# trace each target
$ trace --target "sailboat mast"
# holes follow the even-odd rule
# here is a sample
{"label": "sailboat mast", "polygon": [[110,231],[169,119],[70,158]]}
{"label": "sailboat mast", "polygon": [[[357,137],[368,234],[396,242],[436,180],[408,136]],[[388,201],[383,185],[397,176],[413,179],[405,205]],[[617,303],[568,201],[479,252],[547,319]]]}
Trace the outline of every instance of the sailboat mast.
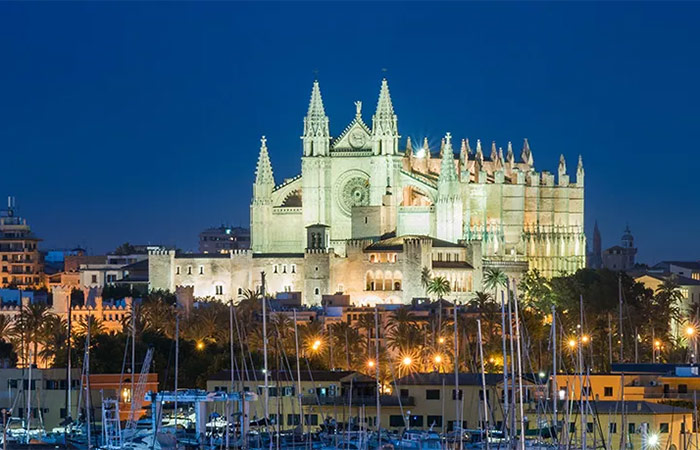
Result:
{"label": "sailboat mast", "polygon": [[[503,414],[504,418],[508,418],[508,405],[509,407],[508,398],[508,366],[506,344],[505,312],[505,292],[501,290],[501,327],[502,343],[503,365],[503,383],[504,387],[503,406]],[[506,436],[506,440],[510,442],[508,422],[507,419],[503,421],[503,426]]]}
{"label": "sailboat mast", "polygon": [[67,335],[68,333],[67,344],[67,376],[66,399],[66,407],[67,419],[72,417],[72,397],[71,393],[72,375],[71,373],[72,367],[72,299],[69,295],[68,300]]}
{"label": "sailboat mast", "polygon": [[26,401],[27,408],[26,417],[26,443],[29,444],[29,438],[30,434],[29,432],[30,428],[31,412],[31,400],[32,378],[32,362],[31,364],[32,356],[32,351],[30,347],[28,355],[29,355],[28,364],[27,396]]}
{"label": "sailboat mast", "polygon": [[91,328],[93,316],[87,316],[87,334],[86,338],[85,359],[86,374],[85,387],[86,391],[85,400],[86,415],[87,437],[87,446],[88,450],[92,448],[91,431],[90,403],[90,381],[89,383],[90,375],[90,350]]}
{"label": "sailboat mast", "polygon": [[582,350],[583,344],[583,299],[581,294],[580,296],[580,319],[579,328],[578,351],[579,378],[580,386],[580,411],[582,435],[582,449],[586,450],[587,424],[586,410],[584,406],[584,395],[588,395],[584,385],[583,368],[583,354]]}
{"label": "sailboat mast", "polygon": [[460,418],[460,405],[459,398],[460,400],[459,381],[459,362],[458,331],[458,326],[457,303],[455,299],[453,303],[453,313],[454,317],[453,321],[454,327],[454,367],[455,393],[454,397],[455,403],[455,426],[453,427],[453,431],[457,431],[457,427],[459,427],[459,448],[462,449],[462,422]]}
{"label": "sailboat mast", "polygon": [[522,348],[519,319],[519,309],[517,293],[515,289],[513,291],[513,305],[515,312],[515,328],[517,349],[518,371],[519,406],[520,418],[520,439],[521,449],[525,450],[525,436],[523,394],[522,371],[522,355],[521,346]]}
{"label": "sailboat mast", "polygon": [[302,436],[304,433],[304,419],[302,399],[302,391],[300,371],[299,346],[298,335],[297,316],[297,312],[295,308],[293,311],[294,329],[295,341],[296,357],[297,379],[297,393],[299,406],[300,418],[300,424],[302,432]]}
{"label": "sailboat mast", "polygon": [[[177,431],[178,409],[178,390],[179,368],[179,317],[178,304],[176,301],[175,308],[175,365],[174,388],[175,391],[174,396],[174,427]],[[175,439],[175,446],[177,449],[177,435],[178,434],[174,433]],[[132,379],[135,377],[132,375]],[[133,390],[132,393],[133,396]]]}
{"label": "sailboat mast", "polygon": [[552,397],[553,419],[553,427],[556,434],[557,416],[557,398],[558,394],[557,379],[557,344],[556,313],[556,309],[555,305],[552,305],[552,359]]}
{"label": "sailboat mast", "polygon": [[381,421],[381,403],[380,399],[381,393],[380,370],[379,353],[379,336],[378,313],[378,309],[375,304],[374,318],[375,324],[375,352],[376,364],[375,364],[377,388],[376,407],[376,423],[378,447],[381,447],[381,427],[380,429]]}
{"label": "sailboat mast", "polygon": [[[266,427],[269,420],[269,386],[268,363],[268,345],[266,308],[265,289],[265,272],[261,270],[261,294],[262,306],[263,328],[263,341],[264,363],[264,410]],[[272,445],[272,441],[270,441],[270,448]]]}
{"label": "sailboat mast", "polygon": [[623,340],[624,335],[623,332],[623,302],[622,298],[621,275],[621,271],[618,275],[618,290],[619,312],[619,328],[618,332],[619,338],[619,363],[622,363],[624,358],[623,355],[624,351]]}
{"label": "sailboat mast", "polygon": [[482,394],[483,409],[484,419],[482,423],[482,437],[485,441],[486,445],[486,450],[490,450],[488,435],[488,416],[487,393],[486,388],[485,373],[483,349],[481,325],[481,320],[477,318],[478,337],[478,341],[480,358],[481,372]]}

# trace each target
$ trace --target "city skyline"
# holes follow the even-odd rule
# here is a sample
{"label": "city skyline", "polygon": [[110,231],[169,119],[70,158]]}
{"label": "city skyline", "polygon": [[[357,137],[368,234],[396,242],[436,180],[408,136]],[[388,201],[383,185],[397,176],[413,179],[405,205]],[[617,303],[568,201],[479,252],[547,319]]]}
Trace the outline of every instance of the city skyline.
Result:
{"label": "city skyline", "polygon": [[[524,138],[529,138],[537,169],[555,172],[559,154],[564,153],[570,170],[581,153],[586,169],[586,230],[590,241],[594,220],[599,222],[605,247],[616,244],[628,222],[639,246],[638,261],[652,263],[662,259],[696,259],[700,245],[691,232],[699,217],[683,195],[698,157],[691,147],[698,92],[693,80],[700,72],[698,63],[687,57],[697,51],[697,31],[691,29],[694,5],[679,6],[672,11],[653,5],[441,5],[434,11],[422,5],[405,5],[403,19],[392,13],[392,5],[375,5],[371,17],[350,5],[277,5],[277,10],[250,4],[169,4],[164,9],[143,4],[3,5],[2,26],[9,70],[0,74],[6,97],[0,107],[0,140],[9,167],[32,169],[32,178],[23,170],[10,171],[0,183],[0,194],[16,196],[20,210],[44,242],[43,248],[82,245],[101,253],[123,242],[168,244],[194,250],[198,232],[221,223],[248,225],[248,208],[260,136],[266,134],[277,183],[298,173],[302,126],[312,79],[320,79],[333,136],[338,136],[354,114],[353,100],[364,101],[366,122],[375,106],[377,86],[384,75],[390,80],[402,140],[430,138],[435,153],[444,133],[505,147],[510,140],[518,150]],[[298,21],[300,40],[287,43],[280,25],[285,19]],[[339,23],[357,31],[347,35],[332,33]],[[431,46],[421,39],[421,34],[432,35]],[[339,22],[319,21],[319,15]]]}

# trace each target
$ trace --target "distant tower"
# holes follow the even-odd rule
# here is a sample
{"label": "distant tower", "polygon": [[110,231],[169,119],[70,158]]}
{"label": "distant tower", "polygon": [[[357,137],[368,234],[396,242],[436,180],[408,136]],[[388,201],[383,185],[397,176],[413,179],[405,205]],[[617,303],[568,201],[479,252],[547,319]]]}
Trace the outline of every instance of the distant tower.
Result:
{"label": "distant tower", "polygon": [[596,221],[594,226],[593,239],[593,247],[589,263],[590,268],[598,269],[602,267],[602,244],[601,235]]}
{"label": "distant tower", "polygon": [[634,240],[633,235],[632,235],[628,224],[627,224],[623,235],[621,241],[623,249],[624,248],[630,249],[634,248]]}

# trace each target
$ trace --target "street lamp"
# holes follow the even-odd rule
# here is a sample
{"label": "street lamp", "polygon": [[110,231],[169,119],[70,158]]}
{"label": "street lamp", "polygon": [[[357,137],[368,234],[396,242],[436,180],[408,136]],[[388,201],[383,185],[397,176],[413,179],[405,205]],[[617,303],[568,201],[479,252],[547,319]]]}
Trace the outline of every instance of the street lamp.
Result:
{"label": "street lamp", "polygon": [[203,341],[198,341],[196,344],[196,349],[200,351],[202,351],[204,349],[205,345]]}
{"label": "street lamp", "polygon": [[696,363],[697,355],[697,349],[696,330],[693,325],[688,325],[685,330],[686,335],[692,344],[692,348],[691,359],[692,363]]}
{"label": "street lamp", "polygon": [[568,340],[568,346],[572,349],[574,349],[576,346],[576,340],[572,338]]}
{"label": "street lamp", "polygon": [[402,360],[402,364],[405,366],[410,366],[412,363],[412,358],[409,356],[405,356]]}
{"label": "street lamp", "polygon": [[442,344],[445,342],[445,338],[444,337],[440,337],[438,340],[439,343]]}
{"label": "street lamp", "polygon": [[438,354],[434,356],[434,361],[436,364],[440,364],[442,363],[442,359],[441,355]]}
{"label": "street lamp", "polygon": [[375,361],[374,360],[370,360],[367,362],[367,366],[370,368],[374,368],[375,364]]}

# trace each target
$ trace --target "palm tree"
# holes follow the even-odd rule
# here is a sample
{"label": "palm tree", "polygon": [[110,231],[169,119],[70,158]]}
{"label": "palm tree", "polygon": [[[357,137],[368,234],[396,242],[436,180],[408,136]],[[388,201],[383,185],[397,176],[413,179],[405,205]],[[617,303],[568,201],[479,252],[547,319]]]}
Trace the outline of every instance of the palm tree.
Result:
{"label": "palm tree", "polygon": [[36,365],[38,358],[38,347],[41,340],[45,321],[51,315],[48,305],[43,303],[32,303],[23,307],[20,315],[20,319],[23,329],[24,339],[26,343],[33,346],[33,363]]}
{"label": "palm tree", "polygon": [[10,342],[14,337],[14,324],[12,319],[7,315],[2,314],[0,317],[0,341]]}
{"label": "palm tree", "polygon": [[[427,294],[434,294],[438,297],[437,302],[439,310],[438,311],[438,326],[436,331],[442,329],[442,315],[443,307],[442,302],[443,296],[447,294],[451,291],[451,287],[449,281],[445,277],[439,276],[431,279],[427,287]],[[435,341],[435,334],[434,339]]]}
{"label": "palm tree", "polygon": [[[493,319],[498,310],[498,306],[491,295],[485,292],[480,292],[478,291],[469,303],[470,306],[478,310],[478,315],[485,329],[492,329],[493,323]],[[484,339],[490,342],[492,339]]]}
{"label": "palm tree", "polygon": [[484,288],[490,289],[494,291],[494,299],[498,300],[498,294],[499,288],[505,289],[508,283],[508,279],[505,273],[501,269],[497,268],[487,268],[484,273]]}
{"label": "palm tree", "polygon": [[53,315],[47,318],[43,327],[42,334],[43,334],[42,339],[43,345],[39,355],[43,361],[47,364],[55,359],[59,355],[63,353],[67,347],[68,333],[67,322],[57,316]]}
{"label": "palm tree", "polygon": [[375,323],[374,314],[370,313],[363,313],[358,317],[357,325],[359,329],[364,330],[366,339],[366,344],[365,349],[368,356],[371,354],[372,347],[371,343],[372,341],[373,331],[375,328]]}
{"label": "palm tree", "polygon": [[89,315],[80,317],[78,321],[78,329],[75,335],[82,336],[87,335],[88,327],[92,336],[105,333],[105,327],[102,319],[99,318],[91,314]]}
{"label": "palm tree", "polygon": [[427,267],[423,266],[421,273],[421,283],[427,294],[428,285],[429,286],[432,279],[432,275],[431,270]]}

